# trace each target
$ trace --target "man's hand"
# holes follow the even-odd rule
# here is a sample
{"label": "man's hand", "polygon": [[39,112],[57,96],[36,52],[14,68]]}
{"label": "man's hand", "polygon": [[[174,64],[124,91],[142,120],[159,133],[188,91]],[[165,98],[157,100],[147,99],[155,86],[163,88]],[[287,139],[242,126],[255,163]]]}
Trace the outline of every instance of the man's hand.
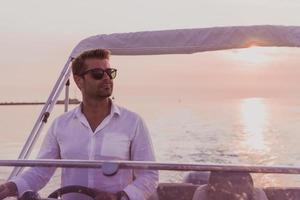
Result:
{"label": "man's hand", "polygon": [[11,182],[7,182],[7,183],[0,185],[0,199],[3,199],[9,196],[15,196],[17,193],[17,187],[15,183]]}

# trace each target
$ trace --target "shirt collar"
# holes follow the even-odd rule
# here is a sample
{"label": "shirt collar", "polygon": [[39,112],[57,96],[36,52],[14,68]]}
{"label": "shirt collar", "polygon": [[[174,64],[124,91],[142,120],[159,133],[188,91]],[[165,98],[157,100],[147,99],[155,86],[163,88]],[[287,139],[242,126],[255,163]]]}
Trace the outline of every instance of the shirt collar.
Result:
{"label": "shirt collar", "polygon": [[111,113],[116,114],[119,116],[121,115],[120,108],[111,100],[110,99],[111,103]]}
{"label": "shirt collar", "polygon": [[[111,105],[111,111],[109,115],[116,115],[120,116],[121,114],[120,108],[110,99]],[[80,118],[84,117],[84,116],[82,112],[82,103],[80,103],[80,104],[75,110],[75,116],[80,119]]]}

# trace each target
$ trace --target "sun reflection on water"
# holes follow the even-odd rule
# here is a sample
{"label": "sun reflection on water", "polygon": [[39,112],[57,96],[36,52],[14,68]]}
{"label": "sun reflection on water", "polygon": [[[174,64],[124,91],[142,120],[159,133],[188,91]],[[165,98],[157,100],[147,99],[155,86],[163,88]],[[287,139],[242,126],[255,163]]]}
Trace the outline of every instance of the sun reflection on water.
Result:
{"label": "sun reflection on water", "polygon": [[265,103],[264,103],[263,99],[259,98],[248,98],[250,99],[246,99],[242,100],[241,105],[241,117],[243,128],[243,132],[245,133],[244,140],[244,145],[246,145],[248,149],[256,151],[264,151],[268,150],[268,145],[267,147],[264,134],[264,130],[267,124],[268,118],[268,114]]}

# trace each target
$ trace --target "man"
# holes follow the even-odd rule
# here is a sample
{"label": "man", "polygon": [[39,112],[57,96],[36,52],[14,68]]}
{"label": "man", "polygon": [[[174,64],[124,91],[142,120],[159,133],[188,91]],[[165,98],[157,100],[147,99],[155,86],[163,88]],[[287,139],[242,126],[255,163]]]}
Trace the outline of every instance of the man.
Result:
{"label": "man", "polygon": [[[150,137],[146,126],[141,118],[136,114],[113,103],[110,98],[113,90],[113,80],[116,76],[117,70],[111,67],[109,61],[110,51],[102,49],[88,51],[83,53],[74,60],[72,64],[73,75],[75,82],[82,94],[82,104],[73,110],[62,115],[55,120],[49,130],[46,136],[38,156],[41,159],[73,159],[96,160],[121,160],[154,161],[154,154]],[[135,200],[141,200],[146,199],[155,191],[158,180],[158,172],[151,170],[131,170],[120,169],[116,175],[108,177],[103,175],[101,169],[86,169],[64,168],[62,172],[61,186],[74,185],[80,185],[96,189],[107,192],[108,199]],[[37,191],[44,187],[54,173],[55,168],[32,168],[19,176],[0,186],[0,200],[8,196],[17,195],[21,196],[24,192],[30,190]],[[81,194],[66,194],[63,199],[91,199]]]}

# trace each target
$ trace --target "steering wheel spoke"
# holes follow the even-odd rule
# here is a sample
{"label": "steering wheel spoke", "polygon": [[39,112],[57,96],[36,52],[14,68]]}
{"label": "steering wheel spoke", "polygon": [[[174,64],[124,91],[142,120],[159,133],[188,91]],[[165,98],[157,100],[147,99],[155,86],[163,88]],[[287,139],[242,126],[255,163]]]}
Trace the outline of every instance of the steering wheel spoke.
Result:
{"label": "steering wheel spoke", "polygon": [[58,189],[51,193],[48,197],[48,198],[59,199],[57,198],[62,197],[62,195],[70,193],[78,193],[86,195],[93,198],[94,200],[101,192],[96,189],[90,188],[84,186],[76,185],[70,185]]}

